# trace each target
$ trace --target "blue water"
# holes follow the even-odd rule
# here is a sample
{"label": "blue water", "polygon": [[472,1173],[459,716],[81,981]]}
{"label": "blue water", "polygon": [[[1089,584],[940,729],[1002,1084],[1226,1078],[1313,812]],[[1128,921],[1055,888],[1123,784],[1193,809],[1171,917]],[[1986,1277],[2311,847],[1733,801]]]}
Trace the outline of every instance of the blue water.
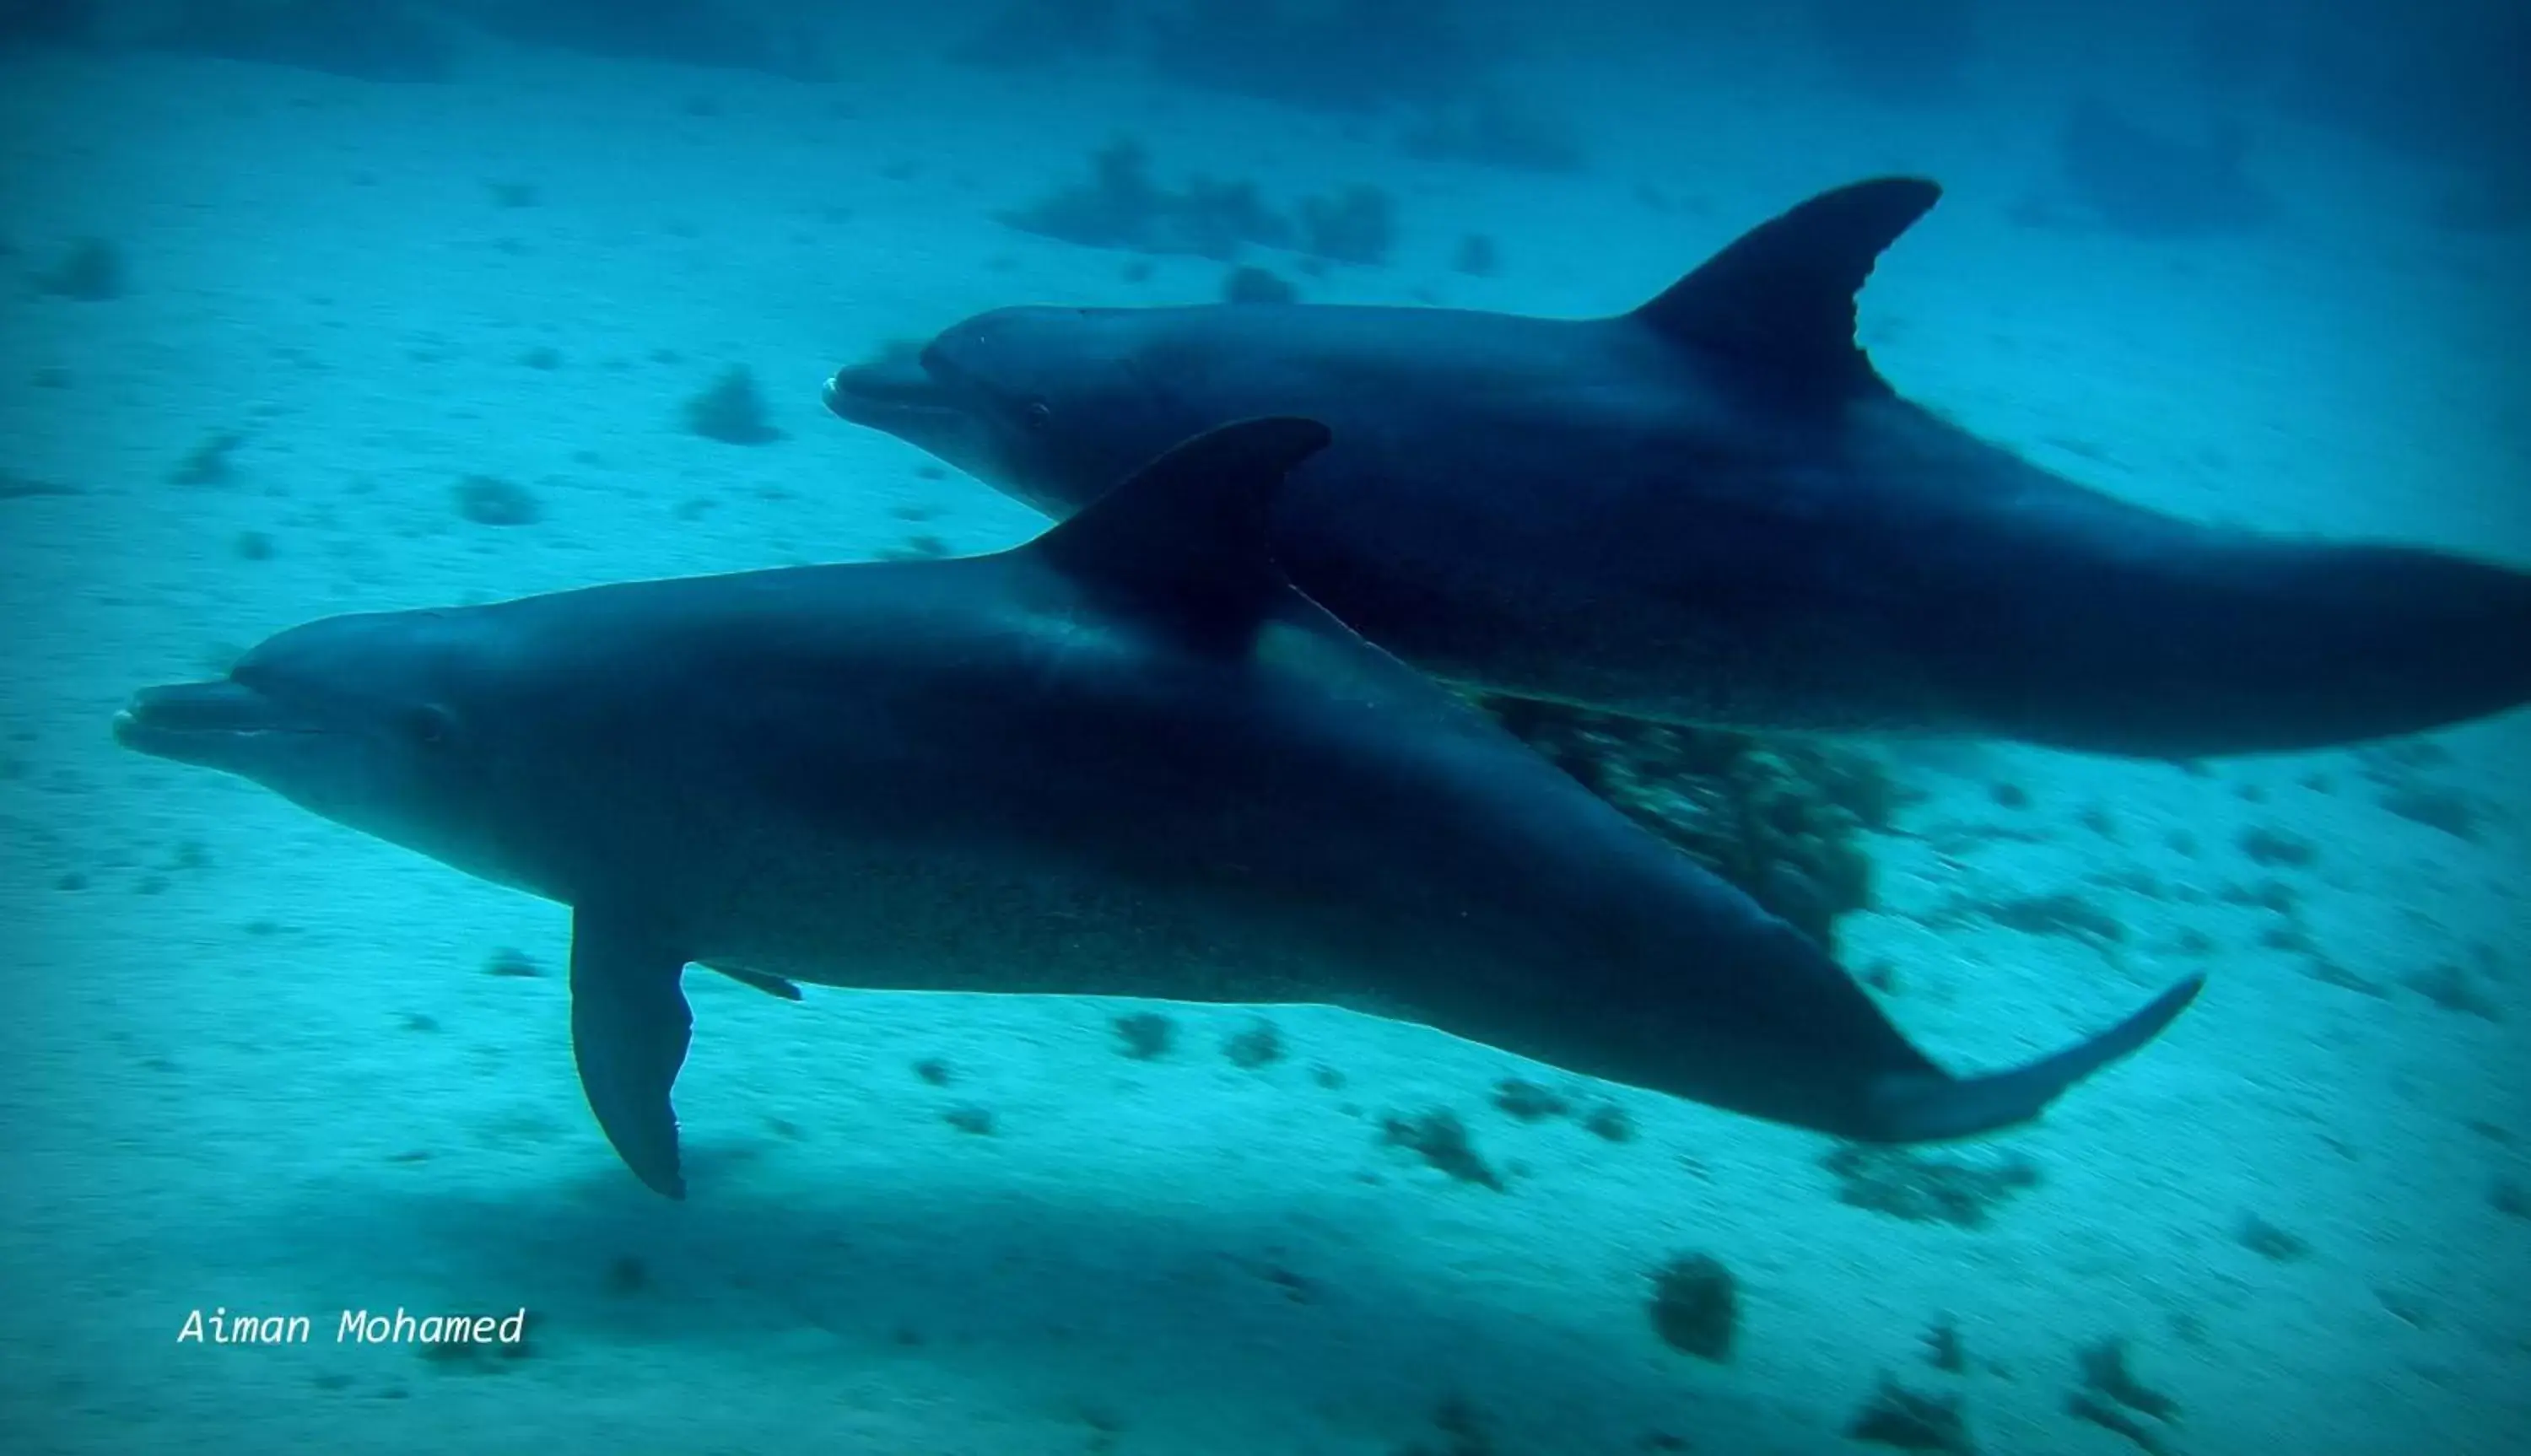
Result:
{"label": "blue water", "polygon": [[[1240,249],[1308,298],[1581,314],[1631,308],[1746,227],[1824,187],[1897,169],[1939,177],[1947,198],[1886,257],[1864,297],[1864,339],[1900,390],[2073,477],[2178,515],[2283,531],[2406,539],[2531,564],[2527,151],[2511,89],[2525,27],[2502,11],[2009,5],[1669,8],[1372,5],[1324,31],[1148,21],[1186,4],[1026,5],[1013,43],[976,45],[1000,5],[21,6],[0,58],[0,786],[1,1450],[1114,1453],[1846,1452],[1883,1378],[1956,1409],[1981,1452],[2493,1453],[2531,1449],[2531,915],[2522,889],[2531,720],[2520,713],[2397,746],[2176,768],[1981,744],[1877,746],[1907,793],[1840,954],[1893,970],[1892,1015],[1946,1059],[1995,1066],[2056,1044],[2191,969],[2214,984],[2169,1036],[2022,1133],[1943,1157],[2038,1175],[1960,1223],[1845,1203],[1820,1139],[1573,1078],[1420,1030],[1317,1009],[1272,1009],[1279,1059],[1227,1055],[1260,1012],[1177,1007],[1162,1055],[1122,1056],[1111,1004],[812,993],[798,1006],[696,975],[697,1046],[678,1088],[696,1195],[671,1206],[629,1179],[590,1121],[568,1055],[564,913],[315,819],[251,785],[117,751],[106,721],[135,687],[202,675],[267,633],[326,613],[497,598],[606,580],[1001,547],[1038,529],[1025,508],[818,406],[831,367],[997,304],[1209,302],[1233,260],[1071,244],[1006,224],[1131,137],[1157,184],[1248,179],[1265,208],[1380,188],[1395,231],[1377,262]],[[1659,1268],[1703,1254],[1737,1280],[1737,1337],[1719,1363],[1664,1344],[1647,1308]],[[344,1311],[529,1316],[524,1355],[338,1340]],[[1449,1177],[1380,1135],[1434,1108],[1455,1113],[1502,1188]],[[689,429],[686,403],[744,367],[778,437],[734,445]],[[309,1317],[304,1345],[182,1340],[195,1313]],[[1561,1091],[1572,1111],[1526,1120],[1496,1104],[1506,1077]],[[2169,1407],[2107,1377],[2103,1341]]]}

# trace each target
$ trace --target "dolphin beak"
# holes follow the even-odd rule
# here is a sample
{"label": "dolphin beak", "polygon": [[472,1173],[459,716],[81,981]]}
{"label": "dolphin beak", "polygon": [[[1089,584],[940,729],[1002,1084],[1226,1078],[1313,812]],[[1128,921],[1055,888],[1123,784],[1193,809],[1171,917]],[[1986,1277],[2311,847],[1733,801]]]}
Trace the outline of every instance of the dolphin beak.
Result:
{"label": "dolphin beak", "polygon": [[274,734],[313,732],[311,726],[291,720],[271,699],[230,679],[151,688],[141,691],[113,719],[113,734],[119,745],[150,756],[216,768],[232,768],[254,745]]}
{"label": "dolphin beak", "polygon": [[921,351],[910,347],[894,347],[868,361],[838,368],[825,384],[821,395],[828,410],[846,421],[902,434],[901,426],[921,418],[962,415],[955,395],[926,367]]}

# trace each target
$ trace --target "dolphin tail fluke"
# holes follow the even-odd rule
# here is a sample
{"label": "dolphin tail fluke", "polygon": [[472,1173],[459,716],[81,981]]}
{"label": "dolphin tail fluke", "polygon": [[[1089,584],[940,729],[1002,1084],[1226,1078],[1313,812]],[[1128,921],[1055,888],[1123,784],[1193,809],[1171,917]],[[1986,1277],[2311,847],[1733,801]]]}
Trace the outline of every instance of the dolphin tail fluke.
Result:
{"label": "dolphin tail fluke", "polygon": [[2116,1025],[2092,1037],[2037,1061],[1999,1073],[1964,1078],[1904,1072],[1884,1079],[1873,1091],[1874,1111],[1881,1135],[1872,1141],[1895,1144],[1934,1142],[1974,1137],[2033,1121],[2067,1090],[2152,1041],[2193,1001],[2205,982],[2200,975],[2179,981]]}

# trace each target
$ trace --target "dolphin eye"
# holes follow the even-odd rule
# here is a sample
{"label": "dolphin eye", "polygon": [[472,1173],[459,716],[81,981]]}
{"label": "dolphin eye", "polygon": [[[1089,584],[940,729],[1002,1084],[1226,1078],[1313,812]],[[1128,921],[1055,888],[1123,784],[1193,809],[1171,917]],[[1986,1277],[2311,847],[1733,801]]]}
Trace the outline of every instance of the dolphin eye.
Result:
{"label": "dolphin eye", "polygon": [[408,714],[405,726],[409,736],[416,744],[432,748],[444,746],[454,737],[456,726],[454,715],[446,708],[433,704],[424,704],[415,708]]}
{"label": "dolphin eye", "polygon": [[1049,405],[1041,400],[1029,402],[1022,415],[1028,427],[1033,430],[1042,429],[1050,422],[1052,412]]}

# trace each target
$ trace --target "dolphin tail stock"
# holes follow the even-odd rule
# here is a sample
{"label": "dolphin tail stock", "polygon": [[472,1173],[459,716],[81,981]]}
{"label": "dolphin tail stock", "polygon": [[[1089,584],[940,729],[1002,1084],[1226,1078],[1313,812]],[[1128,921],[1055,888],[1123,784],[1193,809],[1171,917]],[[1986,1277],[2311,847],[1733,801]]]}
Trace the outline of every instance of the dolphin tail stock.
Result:
{"label": "dolphin tail stock", "polygon": [[2234,577],[2239,596],[2205,614],[2199,631],[2211,640],[2209,653],[2229,653],[2232,680],[2262,698],[2241,706],[2238,717],[2264,732],[2250,747],[2315,748],[2435,729],[2520,706],[2531,698],[2531,573],[2484,559],[2420,547],[2368,543],[2311,545],[2285,540],[2266,543]]}
{"label": "dolphin tail stock", "polygon": [[2183,979],[2115,1025],[2084,1040],[2033,1062],[1997,1073],[1961,1078],[1939,1073],[1904,1072],[1881,1078],[1871,1092],[1876,1135],[1859,1141],[1903,1144],[1949,1141],[1976,1137],[2033,1121],[2067,1090],[2154,1040],[2198,995],[2206,979],[2201,975]]}

